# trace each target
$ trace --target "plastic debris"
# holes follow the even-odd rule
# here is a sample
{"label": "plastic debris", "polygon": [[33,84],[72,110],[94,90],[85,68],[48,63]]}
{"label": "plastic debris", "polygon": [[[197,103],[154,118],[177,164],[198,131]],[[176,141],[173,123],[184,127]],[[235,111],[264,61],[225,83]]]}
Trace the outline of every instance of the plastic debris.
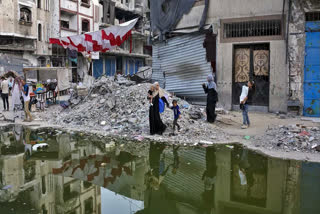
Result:
{"label": "plastic debris", "polygon": [[5,190],[10,189],[14,186],[10,185],[6,185],[8,186],[5,186],[1,189]]}
{"label": "plastic debris", "polygon": [[213,145],[214,143],[213,142],[201,140],[200,143],[202,144],[206,144]]}
{"label": "plastic debris", "polygon": [[302,132],[298,134],[301,136],[310,136],[310,133],[306,131],[302,131]]}
{"label": "plastic debris", "polygon": [[249,140],[252,138],[249,136],[244,136],[244,139]]}

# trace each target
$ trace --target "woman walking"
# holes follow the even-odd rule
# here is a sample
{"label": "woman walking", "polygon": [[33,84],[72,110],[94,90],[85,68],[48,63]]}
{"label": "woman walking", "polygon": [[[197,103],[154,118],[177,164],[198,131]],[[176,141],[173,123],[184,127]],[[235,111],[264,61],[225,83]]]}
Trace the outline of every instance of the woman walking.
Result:
{"label": "woman walking", "polygon": [[21,104],[21,93],[22,87],[21,82],[19,78],[20,77],[16,77],[14,80],[12,87],[12,102],[11,109],[13,110],[17,110]]}
{"label": "woman walking", "polygon": [[207,121],[210,123],[214,123],[217,115],[216,114],[215,112],[216,104],[218,101],[218,96],[217,89],[215,81],[214,83],[213,75],[208,75],[207,79],[208,83],[206,85],[205,83],[202,85],[205,93],[207,94],[207,103],[206,107]]}
{"label": "woman walking", "polygon": [[242,87],[242,91],[240,97],[240,109],[242,110],[243,118],[243,124],[241,128],[244,129],[248,129],[246,128],[250,127],[250,122],[248,114],[249,106],[250,105],[252,104],[252,98],[255,91],[254,81],[249,81],[247,85],[245,85]]}
{"label": "woman walking", "polygon": [[159,100],[161,96],[162,95],[163,95],[161,90],[157,89],[156,85],[152,88],[153,92],[151,96],[149,93],[148,98],[152,100],[152,105],[149,106],[149,115],[150,133],[152,135],[157,134],[162,135],[166,128],[166,124],[165,126],[162,121],[160,116],[159,105]]}

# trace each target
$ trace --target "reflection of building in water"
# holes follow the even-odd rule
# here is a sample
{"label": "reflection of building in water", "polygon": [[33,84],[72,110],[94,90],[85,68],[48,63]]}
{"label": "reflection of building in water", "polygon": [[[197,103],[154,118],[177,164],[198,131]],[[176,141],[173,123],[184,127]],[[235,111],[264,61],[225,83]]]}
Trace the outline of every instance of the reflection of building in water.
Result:
{"label": "reflection of building in water", "polygon": [[108,189],[122,195],[138,200],[143,200],[144,182],[143,180],[146,166],[144,157],[139,158],[124,151],[112,151],[108,148],[109,152],[102,154],[92,153],[86,156],[76,156],[74,152],[71,160],[68,160],[61,164],[59,168],[53,168],[53,173],[57,175],[62,175],[63,177],[67,177],[93,183],[94,184]]}
{"label": "reflection of building in water", "polygon": [[[232,213],[244,213],[248,214],[255,213],[294,213],[289,210],[289,206],[294,206],[298,204],[298,199],[293,196],[297,196],[296,192],[292,192],[298,185],[295,181],[300,172],[291,167],[294,163],[296,169],[297,167],[296,163],[291,162],[278,159],[267,158],[252,152],[247,152],[235,146],[234,150],[227,149],[221,150],[217,153],[218,173],[216,184],[215,196],[217,197],[215,204],[217,208],[217,212],[225,214]],[[289,197],[294,200],[288,201],[286,197]]]}
{"label": "reflection of building in water", "polygon": [[[20,143],[25,147],[24,143],[31,139],[24,139],[18,143],[16,138],[12,138],[16,130],[10,132],[2,133],[0,147],[4,148],[0,156],[0,203],[6,203],[4,207],[0,205],[1,212],[10,203],[15,203],[13,206],[17,213],[25,213],[19,210],[26,209],[27,205],[32,206],[27,208],[35,211],[30,213],[41,213],[45,214],[66,213],[74,214],[87,213],[99,213],[101,205],[100,187],[97,187],[89,183],[73,179],[56,176],[52,175],[52,169],[58,167],[64,162],[63,159],[67,159],[73,156],[92,155],[98,151],[90,147],[77,147],[76,142],[71,139],[69,135],[60,135],[45,139],[49,147],[56,147],[58,155],[54,155],[55,159],[51,160],[53,151],[47,152],[40,151],[43,158],[37,154],[34,158],[32,153],[31,157],[27,154],[27,150],[18,151],[13,149],[15,145],[20,149]],[[20,134],[27,134],[25,132]],[[7,148],[11,148],[9,151]]]}
{"label": "reflection of building in water", "polygon": [[[151,143],[151,147],[134,144],[131,149],[130,143],[121,146],[111,142],[106,148],[105,141],[97,142],[91,137],[80,136],[79,138],[56,132],[49,134],[36,133],[36,136],[42,136],[49,145],[49,149],[45,151],[37,151],[29,156],[25,155],[25,149],[13,149],[24,142],[24,138],[20,141],[19,135],[11,131],[2,134],[0,145],[1,149],[0,164],[0,214],[2,210],[1,204],[25,196],[23,200],[15,200],[25,202],[35,209],[36,213],[69,213],[73,214],[88,213],[99,213],[101,209],[100,188],[95,185],[107,188],[116,193],[137,200],[144,200],[145,209],[139,213],[205,214],[209,213],[228,214],[282,214],[319,213],[309,208],[315,205],[310,204],[318,189],[320,182],[317,165],[304,165],[296,161],[287,161],[264,157],[236,146],[232,149],[224,145],[215,147],[199,148],[189,148],[171,147]],[[22,136],[27,136],[25,132]]]}
{"label": "reflection of building in water", "polygon": [[[159,189],[153,189],[145,192],[145,213],[155,213],[153,203],[158,203],[157,207],[171,207],[165,212],[186,213],[193,213],[246,214],[265,214],[269,213],[288,214],[296,214],[299,207],[299,191],[297,187],[299,186],[300,166],[299,162],[267,158],[249,151],[245,153],[243,149],[237,147],[230,149],[224,146],[219,146],[216,152],[210,148],[200,149],[179,150],[179,156],[180,162],[178,170],[173,173],[171,169],[166,175]],[[163,151],[165,155],[165,165],[167,166],[174,162],[174,154],[169,148]],[[239,173],[240,168],[245,178],[245,182],[241,180]],[[160,195],[164,195],[167,199],[162,201]],[[151,198],[156,196],[156,200]]]}

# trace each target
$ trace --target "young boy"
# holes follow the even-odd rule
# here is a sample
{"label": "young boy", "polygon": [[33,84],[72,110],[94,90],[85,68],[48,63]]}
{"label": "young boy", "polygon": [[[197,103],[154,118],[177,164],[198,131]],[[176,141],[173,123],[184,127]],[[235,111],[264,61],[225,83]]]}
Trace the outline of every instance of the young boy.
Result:
{"label": "young boy", "polygon": [[178,132],[180,132],[180,125],[177,123],[179,118],[181,118],[181,112],[180,112],[178,104],[177,105],[177,100],[173,100],[172,104],[174,105],[171,108],[174,112],[173,130],[173,134],[175,131],[176,125],[178,128]]}

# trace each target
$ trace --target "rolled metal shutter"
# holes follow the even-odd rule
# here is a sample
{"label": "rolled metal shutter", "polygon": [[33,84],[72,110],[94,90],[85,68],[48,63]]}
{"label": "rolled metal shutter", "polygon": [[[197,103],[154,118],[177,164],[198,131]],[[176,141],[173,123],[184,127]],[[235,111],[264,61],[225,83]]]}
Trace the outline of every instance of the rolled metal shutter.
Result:
{"label": "rolled metal shutter", "polygon": [[[211,65],[206,59],[206,49],[202,46],[205,38],[205,34],[190,34],[169,39],[168,41],[154,44],[153,49],[153,79],[162,83],[166,90],[172,92],[181,97],[185,97],[194,101],[204,101],[206,97],[203,91],[201,84],[206,81],[207,75],[212,72]],[[165,73],[165,78],[163,77]]]}

